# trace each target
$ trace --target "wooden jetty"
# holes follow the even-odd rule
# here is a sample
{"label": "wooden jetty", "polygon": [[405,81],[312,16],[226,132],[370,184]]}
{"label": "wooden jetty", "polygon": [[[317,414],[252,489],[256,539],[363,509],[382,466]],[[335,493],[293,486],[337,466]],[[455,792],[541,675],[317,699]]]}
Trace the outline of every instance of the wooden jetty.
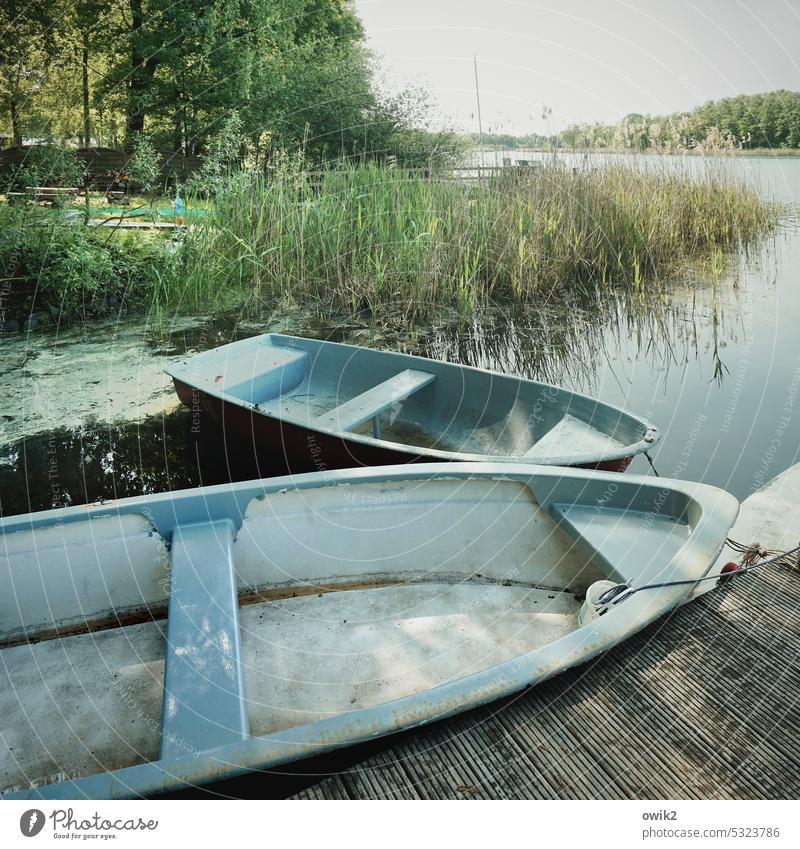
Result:
{"label": "wooden jetty", "polygon": [[[542,163],[538,161],[520,160],[513,163],[504,161],[504,165],[485,165],[479,164],[438,169],[420,168],[390,168],[397,180],[408,179],[423,179],[435,181],[451,181],[469,186],[475,184],[489,183],[493,179],[504,177],[508,178],[529,177],[542,167]],[[311,187],[316,190],[320,185],[326,172],[321,170],[305,171],[303,176],[308,179]]]}
{"label": "wooden jetty", "polygon": [[142,221],[125,218],[116,217],[114,218],[93,218],[89,220],[88,226],[93,227],[103,227],[116,229],[165,230],[173,230],[182,225],[173,222],[150,219]]}
{"label": "wooden jetty", "polygon": [[[494,799],[503,798],[560,799],[794,799],[800,792],[800,572],[770,565],[686,605],[596,661],[563,674],[520,695],[455,718],[345,753],[341,761],[299,764],[281,778],[288,792],[301,799]],[[731,538],[785,551],[800,542],[800,464],[783,473],[745,501]],[[279,776],[273,774],[269,783],[280,788]],[[738,559],[726,548],[723,559]],[[220,786],[219,792],[238,793]]]}

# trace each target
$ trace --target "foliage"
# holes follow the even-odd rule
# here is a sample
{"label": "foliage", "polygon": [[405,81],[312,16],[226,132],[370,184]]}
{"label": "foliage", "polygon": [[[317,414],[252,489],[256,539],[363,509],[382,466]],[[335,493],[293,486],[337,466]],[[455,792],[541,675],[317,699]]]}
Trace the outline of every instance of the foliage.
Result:
{"label": "foliage", "polygon": [[616,125],[592,124],[572,124],[561,133],[558,140],[561,146],[573,149],[619,149],[643,151],[648,150],[673,153],[694,150],[701,152],[728,152],[740,149],[763,148],[785,149],[800,148],[800,92],[780,90],[764,94],[744,95],[706,103],[691,112],[655,117],[631,113]]}
{"label": "foliage", "polygon": [[160,159],[150,140],[144,134],[140,134],[135,137],[132,146],[132,151],[126,167],[127,173],[133,183],[137,185],[146,194],[152,192],[158,184],[160,175]]}
{"label": "foliage", "polygon": [[0,100],[8,118],[14,144],[21,144],[25,114],[30,112],[33,100],[42,86],[51,58],[51,51],[57,18],[50,2],[46,0],[4,0],[0,5]]}
{"label": "foliage", "polygon": [[223,183],[231,172],[234,165],[239,161],[242,144],[242,123],[236,111],[225,122],[218,135],[211,139],[206,152],[202,157],[202,165],[199,171],[191,175],[186,185],[187,191],[199,193],[212,194],[222,187]]}
{"label": "foliage", "polygon": [[86,174],[86,165],[73,151],[53,146],[42,146],[29,147],[21,165],[5,176],[3,181],[9,190],[23,191],[26,187],[37,186],[51,186],[82,187]]}
{"label": "foliage", "polygon": [[100,234],[80,227],[63,225],[52,219],[43,218],[34,225],[27,211],[5,208],[0,219],[0,273],[36,283],[37,299],[58,309],[66,319],[75,319],[119,309],[125,305],[147,304],[158,298],[160,287],[166,284],[170,277],[178,275],[179,258],[160,241],[132,241],[121,243],[109,237],[108,232]]}
{"label": "foliage", "polygon": [[723,134],[729,134],[742,141],[744,147],[788,148],[800,147],[800,92],[780,90],[762,94],[734,97],[704,104],[691,115],[694,134],[699,138],[701,129],[716,127]]}
{"label": "foliage", "polygon": [[535,133],[520,135],[515,135],[503,133],[491,133],[485,132],[481,135],[474,133],[465,134],[464,138],[471,146],[482,144],[493,148],[509,150],[532,150],[551,149],[554,145],[555,141],[554,137]]}
{"label": "foliage", "polygon": [[108,70],[97,83],[95,97],[116,114],[123,113],[128,141],[145,130],[158,146],[202,154],[232,112],[239,113],[244,133],[256,147],[265,131],[285,144],[299,144],[305,137],[323,138],[330,132],[352,124],[354,111],[369,105],[372,93],[366,66],[360,55],[363,30],[348,0],[214,0],[200,5],[192,0],[126,0],[130,12],[117,20],[109,15]]}
{"label": "foliage", "polygon": [[[10,121],[13,104],[15,133],[86,144],[88,135],[95,143],[136,152],[137,139],[146,135],[153,147],[203,156],[209,163],[220,159],[216,146],[232,116],[239,117],[236,155],[263,164],[277,149],[299,148],[308,160],[394,157],[402,164],[423,167],[453,159],[464,146],[452,135],[427,126],[431,104],[415,90],[388,97],[380,94],[377,64],[365,46],[363,28],[351,0],[211,0],[199,4],[193,0],[124,0],[110,4],[94,0],[9,0],[10,8],[26,6],[26,27],[18,26],[0,53],[0,116]],[[217,181],[209,165],[202,179]],[[0,10],[0,28],[12,25]]]}
{"label": "foliage", "polygon": [[386,148],[390,156],[394,156],[398,166],[405,168],[427,168],[432,169],[452,167],[461,162],[467,146],[457,135],[450,131],[432,131],[415,127],[397,128],[390,136]]}
{"label": "foliage", "polygon": [[426,91],[419,89],[410,89],[391,96],[385,95],[377,98],[364,124],[363,139],[355,139],[352,148],[353,158],[387,160],[405,168],[432,168],[452,166],[461,160],[467,148],[466,141],[451,131],[440,130],[433,127],[430,118],[435,108]]}

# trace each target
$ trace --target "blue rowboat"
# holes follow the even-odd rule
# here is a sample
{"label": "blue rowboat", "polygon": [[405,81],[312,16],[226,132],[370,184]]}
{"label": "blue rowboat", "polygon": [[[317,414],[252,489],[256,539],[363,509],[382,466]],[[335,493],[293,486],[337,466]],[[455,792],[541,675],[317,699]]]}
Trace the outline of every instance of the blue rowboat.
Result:
{"label": "blue rowboat", "polygon": [[330,469],[420,461],[518,462],[624,471],[634,456],[651,448],[658,439],[658,430],[643,419],[614,406],[559,387],[476,368],[368,348],[276,334],[263,334],[206,351],[169,367],[180,400],[192,409],[205,411],[234,435],[283,455],[290,468]]}
{"label": "blue rowboat", "polygon": [[[291,762],[452,715],[530,686],[609,649],[684,601],[714,562],[739,508],[733,496],[705,485],[608,473],[510,464],[422,464],[312,474],[146,496],[2,519],[0,580],[0,773],[3,793],[17,798],[117,798],[159,793]],[[641,591],[604,609],[605,588],[622,582],[634,586],[680,580],[690,583]]]}

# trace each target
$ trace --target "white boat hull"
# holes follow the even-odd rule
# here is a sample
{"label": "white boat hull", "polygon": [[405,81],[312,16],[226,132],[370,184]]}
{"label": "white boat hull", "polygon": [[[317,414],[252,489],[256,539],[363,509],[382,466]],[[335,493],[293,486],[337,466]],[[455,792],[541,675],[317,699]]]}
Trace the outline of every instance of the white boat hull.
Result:
{"label": "white boat hull", "polygon": [[[624,580],[633,584],[700,578],[711,565],[737,512],[736,500],[719,490],[694,484],[536,467],[442,465],[350,471],[204,489],[3,520],[7,556],[0,576],[4,683],[0,690],[4,747],[0,752],[3,790],[29,796],[121,796],[151,793],[289,761],[439,718],[513,692],[604,651],[687,598],[690,585],[640,593],[582,628],[577,617],[587,588],[600,579]],[[189,585],[176,563],[190,529],[210,525],[220,538],[230,531],[234,607],[225,614],[224,591]],[[224,565],[207,542],[188,569],[199,576],[210,563],[214,580]]]}

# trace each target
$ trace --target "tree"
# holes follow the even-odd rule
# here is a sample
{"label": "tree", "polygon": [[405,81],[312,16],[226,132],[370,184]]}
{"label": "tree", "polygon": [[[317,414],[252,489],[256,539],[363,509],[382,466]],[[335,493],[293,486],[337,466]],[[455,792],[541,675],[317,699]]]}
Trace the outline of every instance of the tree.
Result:
{"label": "tree", "polygon": [[350,0],[142,0],[4,0],[0,20],[8,31],[0,61],[0,95],[11,117],[16,140],[22,139],[20,110],[24,104],[26,125],[51,138],[80,138],[85,145],[94,137],[116,144],[121,129],[126,147],[132,151],[135,140],[146,136],[154,146],[203,156],[234,114],[240,119],[240,159],[247,150],[259,157],[279,147],[300,148],[312,159],[332,156],[384,156],[393,151],[415,161],[423,156],[426,145],[438,153],[452,147],[452,134],[420,134],[419,97],[414,93],[394,98],[381,97],[377,91],[375,62],[364,46],[364,31]]}
{"label": "tree", "polygon": [[90,83],[91,61],[96,45],[102,45],[102,39],[109,22],[106,12],[106,4],[96,0],[75,0],[71,20],[72,28],[80,53],[81,83],[81,111],[82,143],[86,146],[91,145],[92,134],[91,113],[91,88]]}
{"label": "tree", "polygon": [[322,38],[330,38],[338,45],[362,42],[364,35],[363,27],[350,0],[299,0],[291,5],[295,19],[293,26],[293,35],[297,43],[304,43]]}
{"label": "tree", "polygon": [[21,145],[23,137],[24,113],[30,107],[31,99],[42,86],[50,60],[54,38],[54,28],[56,21],[52,13],[54,5],[44,0],[5,0],[0,6],[0,97],[9,115],[14,145]]}

